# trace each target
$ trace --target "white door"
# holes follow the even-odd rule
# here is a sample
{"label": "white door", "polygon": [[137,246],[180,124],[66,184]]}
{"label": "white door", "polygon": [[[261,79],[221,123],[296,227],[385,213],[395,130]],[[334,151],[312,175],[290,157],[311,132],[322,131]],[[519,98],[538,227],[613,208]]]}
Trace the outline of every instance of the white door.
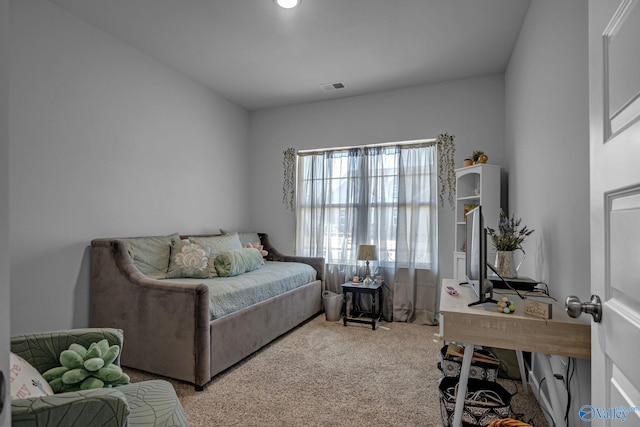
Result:
{"label": "white door", "polygon": [[[600,323],[592,322],[592,402],[582,407],[581,418],[596,426],[640,425],[640,315],[640,7],[638,0],[589,0],[590,137],[591,241],[591,292],[602,299],[602,318]],[[620,423],[626,417],[626,423]]]}

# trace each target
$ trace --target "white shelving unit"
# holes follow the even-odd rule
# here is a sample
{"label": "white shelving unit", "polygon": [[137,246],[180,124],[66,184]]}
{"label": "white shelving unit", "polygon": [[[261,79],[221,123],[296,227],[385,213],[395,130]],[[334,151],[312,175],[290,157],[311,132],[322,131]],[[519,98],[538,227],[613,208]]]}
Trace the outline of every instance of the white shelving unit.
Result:
{"label": "white shelving unit", "polygon": [[[466,257],[465,251],[466,243],[466,235],[465,208],[470,208],[475,205],[482,206],[485,227],[497,228],[500,207],[507,207],[503,197],[507,194],[503,189],[502,166],[487,164],[477,164],[456,170],[455,243],[454,250],[453,275],[454,279],[464,280]],[[495,250],[489,240],[487,244],[488,253],[487,262],[493,263],[495,256]]]}

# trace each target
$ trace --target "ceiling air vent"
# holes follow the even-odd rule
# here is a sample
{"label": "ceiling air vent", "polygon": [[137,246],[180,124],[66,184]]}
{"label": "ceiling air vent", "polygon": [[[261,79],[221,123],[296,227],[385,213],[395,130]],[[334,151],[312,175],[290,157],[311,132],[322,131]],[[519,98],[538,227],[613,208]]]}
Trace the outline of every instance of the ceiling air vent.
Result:
{"label": "ceiling air vent", "polygon": [[343,89],[346,88],[345,84],[341,82],[332,82],[334,83],[330,83],[320,84],[321,89],[326,92]]}

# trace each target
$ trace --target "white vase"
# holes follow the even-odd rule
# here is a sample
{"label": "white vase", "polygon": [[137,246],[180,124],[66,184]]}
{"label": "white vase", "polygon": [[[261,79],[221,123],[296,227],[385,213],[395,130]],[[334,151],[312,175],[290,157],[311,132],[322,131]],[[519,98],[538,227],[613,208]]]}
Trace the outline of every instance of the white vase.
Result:
{"label": "white vase", "polygon": [[[514,278],[518,277],[518,271],[525,259],[526,255],[524,250],[520,249],[517,249],[513,251],[497,251],[496,255],[495,268],[498,274],[504,278]],[[514,260],[514,254],[517,250],[522,252],[522,257],[517,266]]]}

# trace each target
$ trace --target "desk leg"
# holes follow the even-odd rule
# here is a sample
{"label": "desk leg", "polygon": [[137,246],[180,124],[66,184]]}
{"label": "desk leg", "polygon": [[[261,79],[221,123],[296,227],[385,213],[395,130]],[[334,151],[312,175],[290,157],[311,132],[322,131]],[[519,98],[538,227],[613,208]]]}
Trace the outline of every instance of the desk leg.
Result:
{"label": "desk leg", "polygon": [[544,377],[546,378],[548,393],[549,391],[549,398],[551,406],[552,406],[553,418],[557,427],[566,427],[566,423],[564,419],[564,413],[560,405],[559,395],[555,378],[552,371],[550,360],[550,355],[542,354],[540,358],[540,363],[543,370]]}
{"label": "desk leg", "polygon": [[528,390],[526,378],[526,374],[524,364],[523,354],[521,350],[516,350],[517,359],[519,367],[521,378],[523,390],[524,395],[528,394]]}
{"label": "desk leg", "polygon": [[454,414],[453,427],[461,427],[462,423],[462,415],[464,407],[465,396],[466,396],[470,368],[475,347],[473,344],[464,344],[464,352],[460,375],[456,398],[456,402]]}

